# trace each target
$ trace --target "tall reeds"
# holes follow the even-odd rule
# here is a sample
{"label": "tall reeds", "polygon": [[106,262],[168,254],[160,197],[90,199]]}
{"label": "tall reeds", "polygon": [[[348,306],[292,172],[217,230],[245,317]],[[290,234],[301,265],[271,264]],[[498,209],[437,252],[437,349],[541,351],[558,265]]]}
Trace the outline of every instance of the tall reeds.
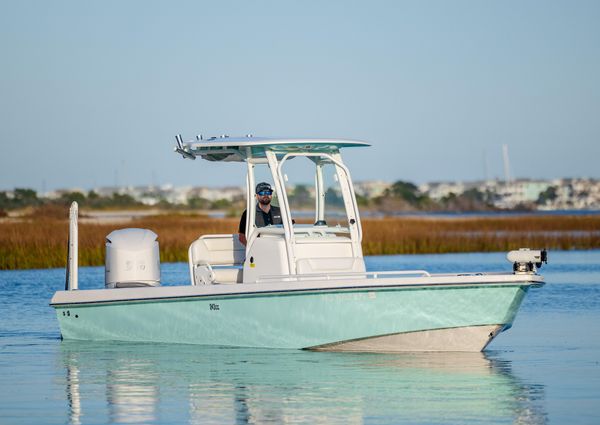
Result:
{"label": "tall reeds", "polygon": [[365,255],[470,252],[506,251],[523,247],[569,250],[574,249],[593,249],[600,248],[600,216],[534,216],[458,218],[420,217],[390,218],[363,221],[363,251]]}
{"label": "tall reeds", "polygon": [[[600,249],[600,216],[594,215],[568,216],[528,216],[498,216],[471,218],[421,217],[402,217],[363,220],[363,250],[365,255],[504,251],[523,247],[569,250],[574,249]],[[201,235],[235,233],[239,222],[238,218],[212,218],[190,215],[161,215],[133,220],[122,224],[95,224],[82,222],[79,226],[79,262],[81,266],[100,265],[104,263],[104,245],[106,235],[118,228],[134,227],[151,229],[159,235],[161,262],[187,261],[187,250],[191,242]],[[0,221],[0,270],[14,269],[65,267],[69,221],[47,217]]]}
{"label": "tall reeds", "polygon": [[[192,241],[203,234],[230,233],[237,231],[239,219],[216,219],[197,216],[166,215],[134,220],[124,223],[95,224],[79,222],[79,265],[84,266],[104,265],[105,237],[115,229],[133,227],[150,229],[159,235],[161,261],[168,262],[187,261],[187,250]],[[69,220],[59,220],[47,218],[40,219],[25,219],[15,222],[0,222],[0,270],[15,269],[65,267],[66,261]]]}

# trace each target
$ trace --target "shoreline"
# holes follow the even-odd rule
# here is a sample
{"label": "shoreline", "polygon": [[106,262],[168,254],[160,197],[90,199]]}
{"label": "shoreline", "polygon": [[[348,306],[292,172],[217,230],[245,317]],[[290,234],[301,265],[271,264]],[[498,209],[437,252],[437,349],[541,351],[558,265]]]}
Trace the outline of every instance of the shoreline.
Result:
{"label": "shoreline", "polygon": [[[363,236],[363,255],[433,254],[469,252],[505,252],[524,247],[535,249],[564,250],[585,250],[600,249],[600,214],[565,215],[528,214],[524,215],[448,216],[402,216],[375,218],[369,217],[362,218]],[[186,262],[189,245],[202,234],[230,234],[236,232],[240,218],[216,218],[203,215],[180,214],[162,211],[160,215],[144,214],[122,220],[115,220],[115,216],[122,217],[128,213],[111,211],[109,220],[99,220],[84,210],[79,225],[79,265],[84,266],[99,266],[104,264],[105,236],[117,228],[134,227],[151,229],[158,235],[161,263]],[[63,268],[66,264],[68,229],[68,220],[43,217],[21,217],[0,221],[0,270]]]}

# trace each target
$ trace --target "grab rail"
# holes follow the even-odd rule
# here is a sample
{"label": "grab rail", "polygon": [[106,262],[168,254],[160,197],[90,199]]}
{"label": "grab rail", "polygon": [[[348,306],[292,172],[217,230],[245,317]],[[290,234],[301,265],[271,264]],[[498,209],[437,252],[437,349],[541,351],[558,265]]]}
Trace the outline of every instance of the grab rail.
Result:
{"label": "grab rail", "polygon": [[381,276],[387,277],[394,276],[420,275],[426,277],[431,277],[430,273],[424,270],[408,270],[404,271],[386,271],[364,272],[346,272],[324,273],[312,273],[296,275],[282,275],[262,276],[257,279],[257,283],[276,280],[281,281],[291,281],[314,280],[318,279],[331,280],[346,278],[354,278],[377,279]]}

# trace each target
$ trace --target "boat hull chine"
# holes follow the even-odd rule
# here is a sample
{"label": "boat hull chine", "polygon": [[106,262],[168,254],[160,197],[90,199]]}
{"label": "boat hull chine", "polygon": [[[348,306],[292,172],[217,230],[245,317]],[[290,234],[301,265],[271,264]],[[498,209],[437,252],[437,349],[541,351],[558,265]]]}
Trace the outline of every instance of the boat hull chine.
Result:
{"label": "boat hull chine", "polygon": [[426,330],[371,337],[357,340],[345,341],[307,348],[316,351],[370,352],[406,352],[429,351],[480,352],[506,327],[503,325],[482,325],[480,326],[468,326],[455,328]]}

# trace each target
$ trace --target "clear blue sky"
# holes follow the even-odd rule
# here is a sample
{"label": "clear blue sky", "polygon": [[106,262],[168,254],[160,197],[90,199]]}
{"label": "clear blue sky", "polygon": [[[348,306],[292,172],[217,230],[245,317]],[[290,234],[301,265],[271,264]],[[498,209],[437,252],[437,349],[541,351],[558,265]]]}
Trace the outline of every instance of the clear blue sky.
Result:
{"label": "clear blue sky", "polygon": [[109,185],[164,183],[216,186],[241,183],[242,168],[182,159],[172,152],[175,133],[189,139],[198,134],[328,137],[355,138],[373,142],[374,148],[345,152],[355,180],[377,179],[414,181],[473,180],[485,177],[485,157],[490,177],[502,175],[502,143],[509,147],[513,176],[535,178],[600,177],[600,1],[358,1],[238,1],[191,2],[85,1],[0,1],[0,190],[21,187],[44,189]]}

